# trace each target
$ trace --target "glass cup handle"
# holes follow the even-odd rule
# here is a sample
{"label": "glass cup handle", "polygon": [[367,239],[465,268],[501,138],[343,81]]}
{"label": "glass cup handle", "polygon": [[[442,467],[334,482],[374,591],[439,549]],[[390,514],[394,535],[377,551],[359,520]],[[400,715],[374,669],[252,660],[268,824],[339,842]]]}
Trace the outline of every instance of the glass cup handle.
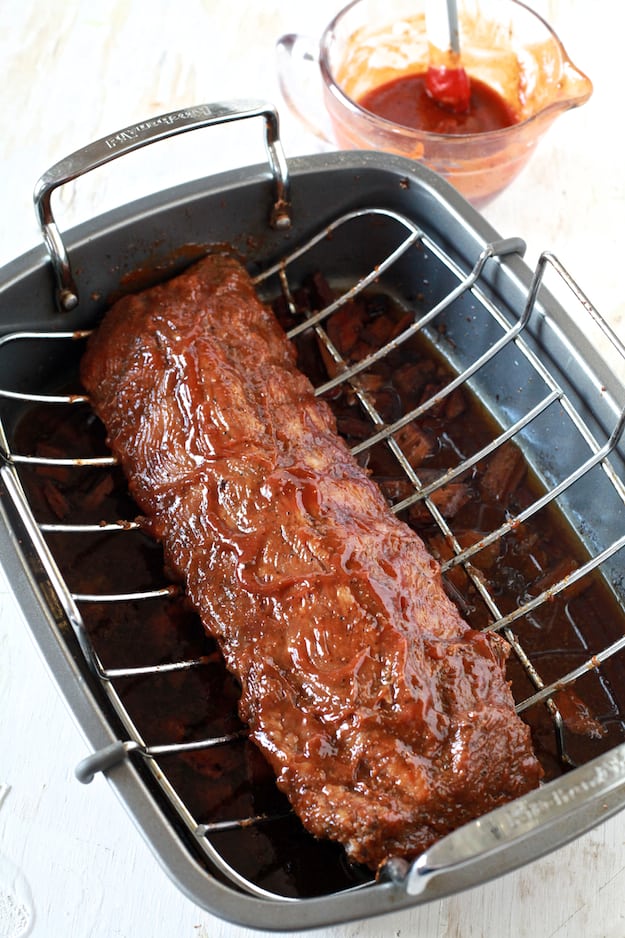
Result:
{"label": "glass cup handle", "polygon": [[291,33],[280,37],[276,44],[277,70],[280,91],[287,106],[309,132],[326,144],[335,145],[329,118],[323,103],[323,87],[319,64],[319,41],[309,36]]}

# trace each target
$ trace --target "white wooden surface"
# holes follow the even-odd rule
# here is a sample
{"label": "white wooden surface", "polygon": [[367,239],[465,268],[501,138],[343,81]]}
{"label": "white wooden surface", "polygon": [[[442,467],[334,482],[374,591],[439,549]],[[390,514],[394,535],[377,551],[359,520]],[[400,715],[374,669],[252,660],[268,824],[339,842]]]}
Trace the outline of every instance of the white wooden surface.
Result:
{"label": "white wooden surface", "polygon": [[[30,201],[33,183],[48,166],[83,144],[149,116],[182,106],[237,97],[262,96],[280,104],[272,53],[276,37],[289,30],[317,34],[335,9],[336,0],[316,0],[313,4],[283,0],[109,0],[2,0],[0,42],[1,192],[0,266],[40,242]],[[88,750],[36,652],[4,577],[0,572],[0,937],[170,938],[242,938],[253,933],[222,922],[194,906],[169,882],[102,778],[85,788],[74,779],[73,768]],[[616,0],[534,0],[534,6],[555,26],[576,63],[592,77],[596,90],[589,104],[560,118],[519,180],[484,212],[501,234],[525,237],[530,262],[546,247],[558,254],[608,321],[625,337],[622,222],[625,215],[622,151],[611,122],[615,113],[621,125],[622,5]],[[565,849],[497,881],[453,898],[386,918],[313,932],[314,938],[372,938],[379,935],[428,938],[621,938],[625,935],[625,815],[620,815]],[[189,141],[180,160],[142,155],[120,171],[66,187],[57,202],[61,228],[118,203],[203,173],[260,160],[234,132],[232,139],[220,134],[218,145]],[[290,157],[317,148],[282,106],[284,143]]]}

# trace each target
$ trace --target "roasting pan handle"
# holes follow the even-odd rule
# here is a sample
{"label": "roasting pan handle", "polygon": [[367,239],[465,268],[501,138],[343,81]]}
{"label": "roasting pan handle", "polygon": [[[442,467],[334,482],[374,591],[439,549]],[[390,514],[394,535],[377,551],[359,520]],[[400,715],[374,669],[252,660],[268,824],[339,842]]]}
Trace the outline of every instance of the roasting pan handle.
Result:
{"label": "roasting pan handle", "polygon": [[511,871],[526,863],[566,844],[616,813],[625,806],[625,743],[567,774],[514,801],[502,806],[458,829],[432,846],[410,866],[392,861],[388,877],[404,880],[408,894],[418,896],[432,889],[439,892],[445,878],[454,881],[454,887],[463,888]]}
{"label": "roasting pan handle", "polygon": [[51,195],[55,189],[96,168],[151,143],[168,138],[183,132],[218,124],[255,117],[263,117],[265,124],[265,143],[274,183],[274,202],[271,213],[271,225],[276,228],[289,228],[291,223],[290,212],[288,168],[280,140],[278,114],[273,106],[261,100],[238,100],[205,104],[152,117],[96,141],[75,152],[58,162],[40,177],[36,184],[33,195],[36,213],[51,260],[57,285],[57,299],[61,310],[68,311],[78,305],[78,295],[67,252],[55,222],[51,206]]}

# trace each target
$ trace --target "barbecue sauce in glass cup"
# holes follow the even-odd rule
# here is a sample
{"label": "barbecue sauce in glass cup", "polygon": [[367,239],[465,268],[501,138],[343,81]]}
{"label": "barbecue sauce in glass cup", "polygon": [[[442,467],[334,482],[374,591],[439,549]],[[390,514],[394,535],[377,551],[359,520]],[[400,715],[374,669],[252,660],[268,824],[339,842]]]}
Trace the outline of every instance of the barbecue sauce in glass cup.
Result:
{"label": "barbecue sauce in glass cup", "polygon": [[485,83],[475,78],[471,79],[471,90],[470,107],[466,113],[458,113],[447,108],[430,97],[426,89],[426,73],[418,73],[397,78],[369,90],[357,101],[362,108],[390,122],[414,129],[440,134],[472,134],[488,132],[502,129],[518,122],[518,116],[505,99]]}
{"label": "barbecue sauce in glass cup", "polygon": [[[471,130],[466,126],[436,131],[409,123],[405,114],[399,120],[381,116],[375,107],[362,102],[371,90],[427,71],[432,56],[425,21],[425,0],[352,0],[328,23],[319,40],[289,32],[277,42],[279,84],[285,102],[307,130],[333,148],[384,151],[417,160],[444,177],[477,208],[482,208],[499,194],[519,175],[547,130],[559,115],[586,102],[592,93],[592,82],[573,64],[553,29],[524,3],[513,0],[459,4],[462,64],[472,82],[482,82],[508,103],[516,119],[497,129]],[[491,112],[490,105],[473,104],[474,114]]]}

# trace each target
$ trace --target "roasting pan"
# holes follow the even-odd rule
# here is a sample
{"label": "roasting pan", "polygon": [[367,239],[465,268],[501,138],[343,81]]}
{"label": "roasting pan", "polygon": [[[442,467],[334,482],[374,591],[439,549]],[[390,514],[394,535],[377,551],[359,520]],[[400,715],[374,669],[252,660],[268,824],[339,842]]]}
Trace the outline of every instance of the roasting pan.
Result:
{"label": "roasting pan", "polygon": [[[100,140],[57,164],[36,183],[35,202],[45,244],[6,266],[0,279],[0,545],[2,562],[38,647],[87,742],[90,752],[75,771],[83,783],[102,771],[169,875],[193,901],[211,913],[248,927],[279,930],[308,928],[381,914],[446,896],[498,876],[561,846],[617,812],[625,805],[625,577],[625,446],[623,442],[625,349],[554,254],[544,253],[534,271],[524,263],[522,240],[502,237],[450,186],[418,163],[380,153],[333,153],[286,160],[281,150],[277,112],[263,101],[207,104],[153,118]],[[212,650],[181,643],[182,654],[162,660],[105,661],[85,623],[88,610],[97,606],[103,623],[113,606],[168,603],[173,593],[161,570],[153,583],[102,585],[92,592],[73,585],[59,558],[71,538],[126,538],[135,535],[132,518],[61,519],[42,514],[27,478],[114,470],[107,454],[32,446],[42,417],[81,408],[89,412],[78,383],[70,386],[82,341],[115,296],[171,275],[216,244],[227,245],[245,259],[262,295],[292,299],[303,280],[319,270],[342,298],[375,288],[411,314],[405,333],[422,335],[453,377],[417,406],[418,415],[444,403],[458,388],[469,389],[493,426],[490,439],[463,454],[453,467],[421,479],[396,441],[414,413],[383,420],[364,388],[362,364],[339,363],[338,375],[317,390],[325,395],[346,382],[370,425],[369,436],[353,447],[360,454],[377,444],[391,448],[407,478],[410,493],[393,506],[399,512],[418,502],[429,512],[450,552],[441,558],[446,579],[460,569],[488,627],[509,638],[522,678],[515,696],[519,712],[551,739],[547,779],[540,789],[455,831],[410,865],[392,857],[377,875],[350,868],[340,850],[311,842],[274,800],[266,781],[220,814],[208,818],[178,786],[171,758],[212,758],[205,785],[217,787],[235,748],[245,746],[244,728],[233,725],[179,742],[147,738],[120,687],[139,682],[183,682],[215,662]],[[174,134],[243,118],[263,129],[269,163],[190,182],[119,208],[61,235],[52,214],[51,197],[57,187],[116,157]],[[493,528],[467,544],[440,507],[435,494],[511,443],[522,454],[536,497],[504,512]],[[573,561],[503,608],[498,591],[480,565],[480,556],[544,513],[555,513],[571,537]],[[560,604],[573,625],[548,656],[536,638],[544,617]],[[308,329],[323,337],[328,310],[321,307],[291,329],[293,339]],[[374,362],[398,349],[403,332],[371,355]],[[593,620],[594,596],[601,596],[601,622]],[[572,613],[579,592],[592,599]]]}

